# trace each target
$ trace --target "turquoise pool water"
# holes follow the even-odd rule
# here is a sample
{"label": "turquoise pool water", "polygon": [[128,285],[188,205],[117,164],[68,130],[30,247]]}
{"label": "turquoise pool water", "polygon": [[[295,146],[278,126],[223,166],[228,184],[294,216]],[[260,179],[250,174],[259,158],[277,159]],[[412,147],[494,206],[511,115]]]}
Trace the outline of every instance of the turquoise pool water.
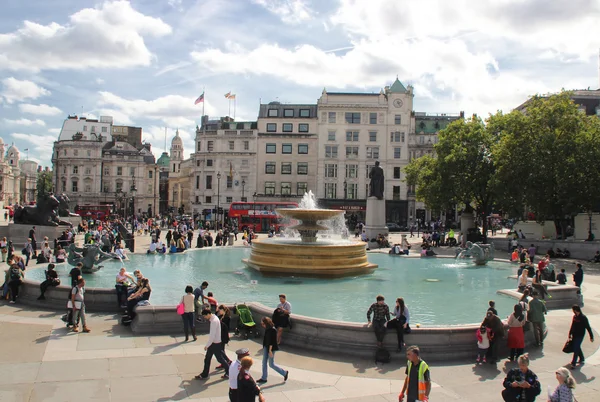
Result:
{"label": "turquoise pool water", "polygon": [[[488,300],[495,299],[500,317],[508,316],[512,311],[514,300],[496,294],[496,290],[516,287],[515,281],[506,278],[516,272],[516,268],[506,263],[492,262],[483,268],[476,268],[472,263],[443,258],[431,259],[392,257],[385,254],[369,254],[369,261],[380,266],[372,275],[335,279],[321,279],[282,277],[264,277],[259,273],[245,267],[241,260],[249,256],[249,249],[237,248],[189,251],[182,255],[131,255],[131,261],[124,262],[128,272],[139,268],[150,281],[152,288],[151,303],[157,305],[176,305],[183,294],[186,285],[199,286],[204,279],[210,283],[207,291],[212,291],[219,302],[238,303],[254,301],[275,307],[278,302],[278,294],[285,293],[292,304],[294,313],[320,318],[354,322],[366,322],[366,311],[378,294],[383,294],[392,309],[397,297],[404,297],[411,314],[411,324],[420,323],[427,326],[475,323],[480,322],[485,315]],[[113,287],[120,265],[119,261],[107,261],[99,272],[85,275],[88,287]],[[67,276],[70,266],[61,263],[57,268],[63,283],[68,283]],[[43,270],[27,271],[27,277],[36,280],[43,280]]]}

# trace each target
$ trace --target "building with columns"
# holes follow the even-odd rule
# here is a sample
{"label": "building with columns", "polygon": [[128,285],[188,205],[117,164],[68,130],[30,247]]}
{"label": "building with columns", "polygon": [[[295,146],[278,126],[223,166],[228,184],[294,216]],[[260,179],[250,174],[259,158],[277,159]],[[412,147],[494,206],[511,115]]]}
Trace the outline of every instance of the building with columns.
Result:
{"label": "building with columns", "polygon": [[[114,205],[121,214],[129,215],[134,212],[138,214],[151,212],[156,209],[158,185],[155,161],[150,144],[142,143],[142,129],[137,127],[113,126],[113,117],[101,116],[98,120],[68,116],[59,135],[59,140],[55,142],[52,159],[54,170],[54,192],[65,193],[70,199],[73,205]],[[135,197],[132,191],[135,186]]]}
{"label": "building with columns", "polygon": [[6,206],[12,205],[21,202],[21,183],[20,154],[18,148],[13,144],[6,149],[4,142],[0,137],[0,207],[4,208]]}
{"label": "building with columns", "polygon": [[190,197],[191,185],[191,168],[193,164],[191,159],[184,160],[184,151],[183,142],[177,129],[175,137],[172,140],[169,159],[168,184],[168,205],[171,210],[176,211],[181,214],[193,212],[192,201]]}

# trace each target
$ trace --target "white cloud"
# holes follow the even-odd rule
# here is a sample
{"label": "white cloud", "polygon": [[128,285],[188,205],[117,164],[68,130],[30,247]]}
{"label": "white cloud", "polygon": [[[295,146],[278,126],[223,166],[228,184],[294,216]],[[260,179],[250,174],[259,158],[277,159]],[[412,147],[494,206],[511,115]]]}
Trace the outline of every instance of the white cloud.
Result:
{"label": "white cloud", "polygon": [[[21,140],[29,143],[33,145],[28,146],[31,155],[36,155],[42,160],[47,161],[52,153],[53,149],[53,145],[56,140],[56,136],[46,135],[29,134],[21,133],[12,133],[11,135],[13,138]],[[33,160],[35,158],[29,158]]]}
{"label": "white cloud", "polygon": [[252,0],[252,2],[263,7],[273,14],[279,17],[284,23],[291,24],[300,24],[300,23],[311,19],[314,12],[306,3],[304,0]]}
{"label": "white cloud", "polygon": [[97,83],[95,84],[102,85],[106,82],[104,80],[100,78],[96,78],[95,82]]}
{"label": "white cloud", "polygon": [[53,116],[62,114],[63,112],[62,110],[56,107],[45,104],[41,104],[37,105],[33,104],[19,104],[18,106],[21,112],[24,113],[39,115],[48,116]]}
{"label": "white cloud", "polygon": [[18,120],[4,119],[4,121],[8,124],[12,125],[29,126],[45,126],[46,124],[43,120],[39,119],[33,120],[23,118]]}
{"label": "white cloud", "polygon": [[63,25],[53,22],[47,25],[41,25],[31,21],[25,21],[22,28],[7,34],[0,34],[0,69],[37,71],[47,69],[124,68],[141,65],[149,65],[154,57],[144,42],[144,36],[163,36],[171,33],[171,27],[159,18],[147,16],[133,9],[129,1],[106,1],[100,7],[83,9],[70,16],[70,23]]}
{"label": "white cloud", "polygon": [[50,95],[50,91],[42,87],[31,81],[25,80],[19,80],[13,77],[9,77],[2,80],[3,88],[4,88],[0,94],[6,102],[10,104],[16,101],[22,101],[26,99],[36,99],[42,96]]}

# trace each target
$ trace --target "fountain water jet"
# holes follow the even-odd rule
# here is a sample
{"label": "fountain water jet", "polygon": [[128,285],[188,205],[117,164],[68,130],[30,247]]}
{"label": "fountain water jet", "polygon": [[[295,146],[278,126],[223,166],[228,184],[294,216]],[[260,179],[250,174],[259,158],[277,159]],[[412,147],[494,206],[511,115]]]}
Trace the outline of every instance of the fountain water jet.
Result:
{"label": "fountain water jet", "polygon": [[301,239],[280,239],[274,238],[253,240],[250,258],[242,260],[247,266],[266,274],[305,276],[322,276],[335,277],[370,273],[378,266],[368,262],[366,252],[366,244],[358,241],[321,239],[317,239],[318,232],[331,230],[329,226],[324,225],[322,221],[330,221],[341,216],[345,213],[339,210],[317,209],[313,194],[309,191],[304,197],[300,205],[304,208],[290,209],[277,209],[277,214],[302,222],[290,228],[299,232]]}

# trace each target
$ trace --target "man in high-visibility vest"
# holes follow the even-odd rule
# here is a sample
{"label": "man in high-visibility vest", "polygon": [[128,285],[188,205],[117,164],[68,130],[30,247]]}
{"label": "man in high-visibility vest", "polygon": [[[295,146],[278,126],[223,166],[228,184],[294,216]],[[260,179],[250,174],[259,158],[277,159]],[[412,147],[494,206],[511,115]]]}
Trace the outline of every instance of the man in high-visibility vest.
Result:
{"label": "man in high-visibility vest", "polygon": [[399,401],[402,402],[406,393],[407,398],[407,402],[424,401],[428,401],[431,388],[431,384],[429,366],[420,357],[420,351],[418,346],[411,346],[407,348],[407,356],[408,360],[407,364],[405,381],[399,397]]}

